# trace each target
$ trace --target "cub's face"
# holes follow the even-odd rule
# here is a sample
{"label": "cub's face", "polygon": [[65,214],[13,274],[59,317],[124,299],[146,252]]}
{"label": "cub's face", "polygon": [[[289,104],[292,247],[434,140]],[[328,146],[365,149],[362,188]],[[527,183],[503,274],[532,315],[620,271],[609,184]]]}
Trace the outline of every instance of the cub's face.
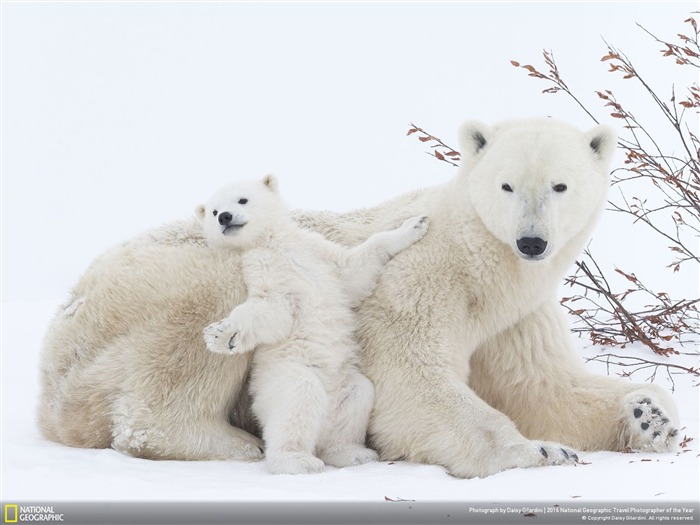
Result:
{"label": "cub's face", "polygon": [[465,165],[469,196],[480,219],[494,236],[511,247],[518,256],[529,261],[544,260],[583,232],[588,232],[597,218],[604,203],[609,184],[608,164],[616,143],[615,135],[610,129],[600,126],[584,133],[556,121],[517,121],[494,130],[478,123],[468,123],[463,126],[462,148],[467,152]]}
{"label": "cub's face", "polygon": [[214,194],[207,203],[198,207],[196,213],[202,223],[209,245],[213,247],[221,247],[244,248],[255,243],[272,228],[287,213],[277,191],[277,180],[272,176],[268,175],[260,181],[244,181],[225,186]]}

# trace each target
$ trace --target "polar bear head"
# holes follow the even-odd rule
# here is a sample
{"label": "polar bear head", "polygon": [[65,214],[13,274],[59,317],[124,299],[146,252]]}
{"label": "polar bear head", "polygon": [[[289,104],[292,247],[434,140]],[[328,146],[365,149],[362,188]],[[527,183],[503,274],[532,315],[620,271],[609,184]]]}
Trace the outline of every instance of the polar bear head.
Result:
{"label": "polar bear head", "polygon": [[213,247],[228,247],[244,249],[260,242],[261,238],[290,221],[288,212],[279,195],[277,181],[272,175],[267,175],[261,180],[242,181],[227,185],[216,192],[207,203],[197,207],[196,214],[202,223],[209,245]]}
{"label": "polar bear head", "polygon": [[507,122],[495,127],[490,127],[479,122],[467,122],[461,127],[460,138],[462,157],[461,178],[466,181],[466,191],[478,216],[486,227],[496,238],[510,246],[519,257],[529,261],[537,261],[546,259],[571,242],[584,243],[599,216],[606,197],[609,184],[608,166],[616,145],[616,134],[607,126],[597,126],[585,133],[562,123],[548,119],[530,119]]}

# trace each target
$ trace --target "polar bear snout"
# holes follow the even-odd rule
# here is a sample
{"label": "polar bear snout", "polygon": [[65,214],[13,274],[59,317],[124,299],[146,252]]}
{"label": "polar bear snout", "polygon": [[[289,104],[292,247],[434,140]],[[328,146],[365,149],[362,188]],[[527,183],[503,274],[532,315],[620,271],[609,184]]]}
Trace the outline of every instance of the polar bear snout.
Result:
{"label": "polar bear snout", "polygon": [[516,243],[521,256],[522,257],[530,259],[540,259],[544,257],[543,255],[548,245],[547,241],[539,237],[523,237],[518,239]]}
{"label": "polar bear snout", "polygon": [[223,212],[218,215],[218,221],[220,225],[225,226],[226,226],[231,222],[232,218],[232,214],[228,212]]}
{"label": "polar bear snout", "polygon": [[221,227],[221,232],[225,235],[233,234],[240,230],[247,222],[245,217],[238,215],[235,216],[229,212],[220,212],[217,217],[218,222]]}

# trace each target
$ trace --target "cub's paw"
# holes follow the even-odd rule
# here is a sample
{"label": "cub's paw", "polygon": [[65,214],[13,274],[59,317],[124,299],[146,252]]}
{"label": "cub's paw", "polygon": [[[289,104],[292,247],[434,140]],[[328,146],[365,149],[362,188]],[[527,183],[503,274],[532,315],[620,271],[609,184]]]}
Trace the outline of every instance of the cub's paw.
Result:
{"label": "cub's paw", "polygon": [[285,453],[281,454],[268,454],[266,461],[267,467],[270,472],[276,474],[310,474],[323,472],[325,468],[324,462],[312,455],[303,453]]}
{"label": "cub's paw", "polygon": [[674,451],[677,447],[678,441],[678,432],[674,407],[666,407],[661,399],[656,398],[652,392],[638,392],[627,395],[623,400],[623,423],[627,430],[627,446],[633,449],[648,452],[657,452],[661,453]]}
{"label": "cub's paw", "polygon": [[430,221],[429,217],[425,216],[419,216],[417,217],[413,217],[407,220],[399,227],[399,231],[407,235],[410,242],[415,242],[422,238],[427,232]]}
{"label": "cub's paw", "polygon": [[213,323],[204,329],[204,337],[208,350],[216,353],[229,354],[234,354],[240,352],[239,345],[240,338],[239,332],[228,317],[220,322]]}
{"label": "cub's paw", "polygon": [[575,451],[561,444],[550,442],[535,441],[532,444],[536,450],[540,457],[538,458],[540,466],[576,464],[579,460],[578,456]]}
{"label": "cub's paw", "polygon": [[324,452],[321,456],[325,464],[340,468],[345,467],[356,466],[376,461],[378,460],[378,454],[373,450],[363,447],[353,447],[348,449],[329,451]]}

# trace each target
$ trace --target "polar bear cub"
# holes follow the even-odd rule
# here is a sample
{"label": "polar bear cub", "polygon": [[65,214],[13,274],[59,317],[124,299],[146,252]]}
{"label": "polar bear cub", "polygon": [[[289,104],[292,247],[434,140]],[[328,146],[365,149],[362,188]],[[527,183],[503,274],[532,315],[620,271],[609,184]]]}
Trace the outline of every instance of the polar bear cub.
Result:
{"label": "polar bear cub", "polygon": [[210,351],[227,354],[239,354],[254,351],[250,387],[253,411],[262,427],[267,466],[271,472],[291,474],[321,472],[325,463],[339,468],[377,460],[377,453],[365,447],[365,436],[374,397],[374,385],[358,370],[359,348],[354,338],[355,322],[353,308],[372,293],[382,268],[390,259],[425,235],[430,220],[426,217],[413,217],[394,230],[377,233],[358,246],[349,248],[332,243],[317,233],[301,229],[294,222],[279,196],[275,177],[267,176],[261,180],[230,184],[215,193],[206,205],[199,206],[198,211],[210,248],[233,250],[241,255],[242,275],[248,291],[247,300],[235,308],[228,317],[207,327],[203,335]]}

